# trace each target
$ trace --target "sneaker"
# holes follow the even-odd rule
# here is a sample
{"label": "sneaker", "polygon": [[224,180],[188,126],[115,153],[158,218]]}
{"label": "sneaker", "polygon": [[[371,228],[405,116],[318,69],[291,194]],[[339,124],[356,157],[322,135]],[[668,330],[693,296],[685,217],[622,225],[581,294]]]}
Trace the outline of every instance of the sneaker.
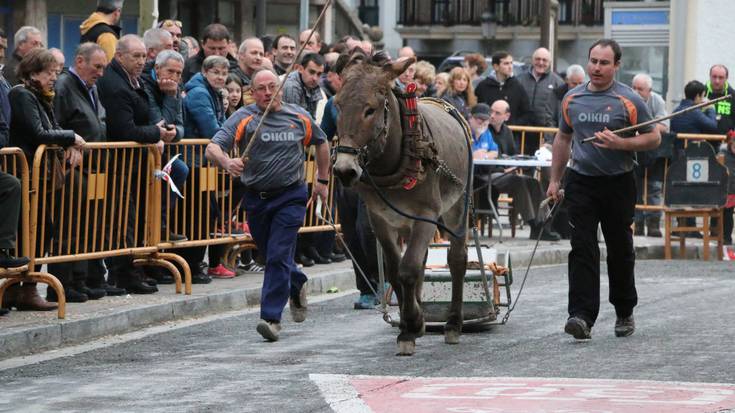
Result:
{"label": "sneaker", "polygon": [[289,297],[289,306],[292,318],[294,322],[298,323],[302,322],[306,319],[307,307],[307,287],[306,282],[300,289],[298,297]]}
{"label": "sneaker", "polygon": [[587,340],[591,339],[591,331],[589,326],[587,322],[579,317],[573,316],[568,319],[564,329],[565,333],[572,335],[575,339],[580,340]]}
{"label": "sneaker", "polygon": [[256,261],[252,260],[249,263],[245,264],[241,264],[238,266],[238,270],[241,270],[245,272],[262,272],[264,271],[264,267],[259,265]]}
{"label": "sneaker", "polygon": [[256,327],[256,331],[266,340],[270,342],[274,342],[278,340],[279,336],[279,332],[281,331],[281,327],[280,323],[272,321],[261,320]]}
{"label": "sneaker", "polygon": [[212,279],[212,278],[203,272],[199,269],[198,270],[193,270],[192,277],[192,284],[207,284],[211,283]]}
{"label": "sneaker", "polygon": [[359,298],[354,304],[354,309],[357,310],[374,309],[375,307],[377,298],[372,294],[362,294]]}
{"label": "sneaker", "polygon": [[624,318],[617,317],[614,330],[616,337],[625,337],[629,336],[633,334],[635,330],[635,323],[634,319],[632,315]]}
{"label": "sneaker", "polygon": [[208,269],[207,274],[208,275],[214,278],[223,279],[229,279],[235,277],[235,273],[226,268],[223,264],[220,264],[216,267]]}

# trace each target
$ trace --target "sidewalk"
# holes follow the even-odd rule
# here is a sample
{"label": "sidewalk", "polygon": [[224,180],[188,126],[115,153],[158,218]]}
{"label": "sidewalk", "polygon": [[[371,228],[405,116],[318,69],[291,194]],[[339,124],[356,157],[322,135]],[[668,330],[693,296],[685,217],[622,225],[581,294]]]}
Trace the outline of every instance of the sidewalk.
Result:
{"label": "sidewalk", "polygon": [[[67,304],[67,319],[57,320],[55,312],[25,312],[13,311],[0,319],[0,359],[13,357],[80,343],[104,336],[124,333],[165,322],[258,306],[260,302],[260,291],[263,273],[249,273],[229,280],[215,280],[207,285],[193,285],[193,295],[174,294],[174,285],[159,285],[159,292],[151,295],[132,295],[117,297],[105,297],[100,300],[79,304]],[[350,261],[318,266],[303,269],[309,278],[309,295],[326,294],[329,289],[335,287],[342,291],[355,289],[355,278]],[[516,238],[509,238],[509,231],[504,231],[504,238],[483,238],[482,243],[497,249],[501,263],[505,253],[510,253],[512,265],[516,274],[522,274],[529,262],[534,241],[529,239],[528,228],[517,230]],[[568,239],[557,242],[540,242],[532,266],[554,265],[566,263],[570,248]],[[635,237],[637,259],[663,259],[663,238]],[[701,240],[687,240],[687,257],[699,259],[702,251]],[[602,260],[606,256],[604,244],[600,244]],[[674,257],[678,257],[678,243],[673,252]],[[44,296],[46,286],[38,284]]]}

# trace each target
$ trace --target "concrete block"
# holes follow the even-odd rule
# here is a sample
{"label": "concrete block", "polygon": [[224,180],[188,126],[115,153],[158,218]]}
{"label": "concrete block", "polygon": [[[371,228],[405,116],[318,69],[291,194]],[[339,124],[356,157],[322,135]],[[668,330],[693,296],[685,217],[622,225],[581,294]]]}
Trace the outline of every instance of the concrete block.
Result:
{"label": "concrete block", "polygon": [[209,300],[207,296],[181,300],[172,303],[173,313],[173,317],[176,318],[198,316],[208,312]]}
{"label": "concrete block", "polygon": [[[125,311],[129,321],[129,327],[135,327],[140,327],[172,320],[174,316],[173,315],[172,305],[169,303],[163,303],[165,304],[154,305],[143,307],[135,308]],[[127,329],[130,330],[134,330],[131,328]]]}

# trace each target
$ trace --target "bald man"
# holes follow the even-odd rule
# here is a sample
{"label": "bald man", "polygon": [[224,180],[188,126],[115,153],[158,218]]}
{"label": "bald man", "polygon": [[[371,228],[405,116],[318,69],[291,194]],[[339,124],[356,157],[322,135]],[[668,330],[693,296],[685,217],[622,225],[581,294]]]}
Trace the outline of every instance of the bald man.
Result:
{"label": "bald man", "polygon": [[321,39],[319,33],[315,31],[314,32],[310,39],[311,30],[305,30],[300,33],[299,38],[299,45],[302,46],[306,43],[306,45],[304,49],[304,53],[308,53],[311,52],[316,53],[320,53],[322,45]]}
{"label": "bald man", "polygon": [[410,57],[416,58],[416,55],[414,51],[411,47],[407,46],[405,46],[400,49],[398,53],[398,58],[412,58]]}
{"label": "bald man", "polygon": [[[261,299],[261,320],[255,329],[267,341],[278,341],[281,325],[281,317],[286,303],[290,302],[291,315],[294,322],[303,322],[306,317],[306,277],[294,262],[297,232],[304,219],[308,196],[303,163],[306,146],[316,145],[317,178],[313,187],[312,198],[318,197],[326,201],[330,158],[325,134],[304,109],[295,104],[283,103],[280,95],[276,94],[280,81],[275,73],[269,70],[260,70],[252,76],[253,103],[235,112],[215,135],[206,150],[207,158],[240,179],[246,189],[243,205],[247,213],[250,230],[259,252],[265,256],[266,263]],[[246,166],[240,158],[231,158],[227,155],[235,144],[243,151],[251,139],[255,139],[249,154],[250,160]],[[272,108],[257,135],[253,136],[263,113],[272,100]]]}
{"label": "bald man", "polygon": [[[518,76],[518,79],[528,95],[531,108],[534,114],[534,119],[532,123],[534,126],[556,127],[558,124],[559,103],[554,91],[565,83],[556,73],[551,71],[551,54],[547,49],[542,47],[537,49],[532,56],[532,66],[529,71]],[[538,143],[534,139],[526,141],[526,145],[534,146],[536,148],[529,148],[530,152],[526,151],[528,153],[533,153],[537,148]]]}

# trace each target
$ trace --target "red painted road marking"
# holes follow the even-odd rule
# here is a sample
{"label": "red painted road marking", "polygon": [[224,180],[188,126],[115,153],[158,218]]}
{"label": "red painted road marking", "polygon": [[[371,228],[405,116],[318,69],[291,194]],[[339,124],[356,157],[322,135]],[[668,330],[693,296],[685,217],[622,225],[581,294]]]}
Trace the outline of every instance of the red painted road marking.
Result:
{"label": "red painted road marking", "polygon": [[721,412],[735,409],[735,384],[690,383],[622,380],[543,378],[427,378],[332,375],[312,374],[311,378],[319,387],[326,400],[336,413],[412,413],[417,412],[478,413],[616,413],[656,412],[677,413]]}

